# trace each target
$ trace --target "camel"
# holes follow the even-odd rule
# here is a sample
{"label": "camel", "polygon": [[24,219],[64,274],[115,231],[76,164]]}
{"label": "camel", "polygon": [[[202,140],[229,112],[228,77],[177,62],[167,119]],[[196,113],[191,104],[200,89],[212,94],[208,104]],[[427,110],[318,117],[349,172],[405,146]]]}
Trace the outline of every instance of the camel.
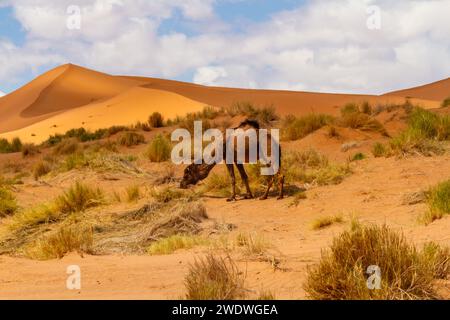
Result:
{"label": "camel", "polygon": [[[216,165],[216,163],[210,164],[201,163],[203,164],[191,164],[185,169],[183,178],[180,184],[180,188],[186,189],[191,185],[195,185],[199,182],[207,178],[211,171]],[[253,199],[254,197],[249,185],[249,179],[244,167],[244,163],[237,163],[236,160],[234,164],[226,164],[229,175],[230,175],[232,188],[232,196],[226,201],[236,201],[236,180],[234,168],[235,165],[241,177],[246,189],[246,194],[244,195],[244,199]],[[278,199],[283,199],[284,195],[284,177],[281,173],[281,168],[273,176],[268,176],[268,185],[266,190],[260,200],[267,200],[271,188],[276,180],[278,180],[279,192]],[[244,129],[246,127],[250,127],[259,130],[260,126],[258,122],[253,120],[244,120],[239,126],[233,129]],[[245,163],[248,163],[248,156],[249,154],[248,145],[246,142],[245,147]],[[271,137],[268,133],[267,142],[268,149],[271,147]],[[226,146],[224,142],[223,153],[224,151],[223,159],[226,159]],[[279,148],[280,162],[281,164],[281,147],[278,143]],[[235,160],[237,152],[235,142],[234,146]],[[260,161],[259,152],[257,152],[257,160]],[[259,134],[257,134],[258,140],[258,146],[259,144]]]}

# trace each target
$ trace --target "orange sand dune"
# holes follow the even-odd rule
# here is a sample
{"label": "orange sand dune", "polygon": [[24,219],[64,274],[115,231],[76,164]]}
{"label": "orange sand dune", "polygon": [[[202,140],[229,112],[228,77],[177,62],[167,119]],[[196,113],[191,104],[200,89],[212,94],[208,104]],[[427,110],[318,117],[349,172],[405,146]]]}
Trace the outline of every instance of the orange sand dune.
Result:
{"label": "orange sand dune", "polygon": [[42,75],[16,91],[0,99],[0,136],[8,138],[17,136],[28,142],[39,142],[44,140],[51,134],[64,132],[72,128],[83,126],[91,130],[114,125],[128,125],[139,120],[144,122],[152,112],[159,111],[167,118],[199,110],[206,105],[225,107],[240,101],[251,102],[260,106],[273,105],[281,115],[291,114],[300,115],[312,112],[325,113],[335,115],[339,113],[339,108],[346,103],[367,101],[373,104],[403,103],[406,96],[413,96],[412,102],[419,104],[427,108],[438,108],[443,97],[447,96],[450,81],[447,79],[430,85],[381,96],[320,93],[209,87],[176,81],[141,77],[113,76],[69,64],[56,68]]}
{"label": "orange sand dune", "polygon": [[443,80],[417,87],[393,92],[386,94],[386,96],[398,96],[416,98],[429,100],[442,101],[450,96],[450,78],[448,78]]}

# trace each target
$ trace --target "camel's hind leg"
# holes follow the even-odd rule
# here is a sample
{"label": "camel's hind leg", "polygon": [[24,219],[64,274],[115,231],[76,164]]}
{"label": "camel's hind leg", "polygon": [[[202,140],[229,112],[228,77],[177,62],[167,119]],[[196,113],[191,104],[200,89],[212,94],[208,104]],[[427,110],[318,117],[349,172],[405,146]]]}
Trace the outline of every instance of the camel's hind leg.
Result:
{"label": "camel's hind leg", "polygon": [[228,164],[226,165],[231,179],[232,185],[232,196],[226,201],[235,201],[236,199],[236,181],[234,169],[234,165],[232,164]]}
{"label": "camel's hind leg", "polygon": [[278,177],[279,194],[278,200],[280,200],[284,198],[284,182],[285,178],[283,174],[279,174]]}
{"label": "camel's hind leg", "polygon": [[248,175],[247,175],[243,164],[236,164],[236,166],[245,185],[247,193],[244,197],[246,198],[244,199],[252,199],[253,197],[253,195],[250,188],[248,179]]}

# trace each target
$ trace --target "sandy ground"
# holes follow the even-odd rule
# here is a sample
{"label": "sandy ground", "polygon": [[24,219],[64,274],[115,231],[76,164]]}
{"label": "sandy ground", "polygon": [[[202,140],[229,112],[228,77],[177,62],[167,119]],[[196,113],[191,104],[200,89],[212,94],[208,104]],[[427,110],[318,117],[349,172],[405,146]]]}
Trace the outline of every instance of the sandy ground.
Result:
{"label": "sandy ground", "polygon": [[[444,173],[450,173],[450,155],[432,158],[413,158],[404,160],[388,159],[367,159],[358,163],[353,174],[340,185],[315,188],[307,192],[308,198],[295,207],[290,206],[292,197],[279,201],[272,198],[266,201],[244,200],[229,204],[222,199],[205,199],[208,215],[213,219],[237,225],[237,232],[258,232],[271,242],[278,252],[277,257],[281,262],[276,270],[268,263],[237,258],[239,266],[247,275],[247,286],[251,295],[268,288],[280,299],[302,299],[306,297],[302,285],[305,278],[307,265],[318,261],[322,249],[327,248],[334,236],[349,227],[347,223],[316,231],[311,230],[310,224],[316,217],[340,214],[348,221],[350,216],[356,216],[363,222],[381,224],[385,223],[395,229],[403,232],[408,239],[419,245],[431,240],[444,245],[450,245],[450,219],[445,218],[425,227],[417,223],[417,217],[426,210],[424,204],[402,205],[402,199],[406,194],[424,189],[442,180]],[[206,252],[205,248],[198,247],[192,250],[183,251],[167,256],[83,256],[72,254],[62,259],[43,262],[0,256],[0,299],[59,299],[175,299],[183,295],[184,287],[183,281],[188,269],[189,263]],[[82,289],[74,291],[66,289],[66,268],[71,264],[80,265],[82,277]],[[450,282],[447,287],[450,293]]]}

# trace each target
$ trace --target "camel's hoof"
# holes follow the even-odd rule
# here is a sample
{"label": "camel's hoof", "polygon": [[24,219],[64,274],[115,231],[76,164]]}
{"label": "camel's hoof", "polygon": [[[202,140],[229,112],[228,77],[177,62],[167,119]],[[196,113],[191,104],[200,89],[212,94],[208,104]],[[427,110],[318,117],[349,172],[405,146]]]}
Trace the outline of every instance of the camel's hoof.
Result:
{"label": "camel's hoof", "polygon": [[230,197],[232,198],[228,198],[227,201],[228,202],[235,202],[238,200],[234,197]]}
{"label": "camel's hoof", "polygon": [[246,194],[245,196],[244,194],[244,199],[252,199],[255,197],[251,194]]}
{"label": "camel's hoof", "polygon": [[260,197],[259,200],[267,200],[268,197],[266,196],[262,196],[264,197]]}
{"label": "camel's hoof", "polygon": [[281,200],[285,198],[283,196],[279,196],[277,199],[277,200]]}

